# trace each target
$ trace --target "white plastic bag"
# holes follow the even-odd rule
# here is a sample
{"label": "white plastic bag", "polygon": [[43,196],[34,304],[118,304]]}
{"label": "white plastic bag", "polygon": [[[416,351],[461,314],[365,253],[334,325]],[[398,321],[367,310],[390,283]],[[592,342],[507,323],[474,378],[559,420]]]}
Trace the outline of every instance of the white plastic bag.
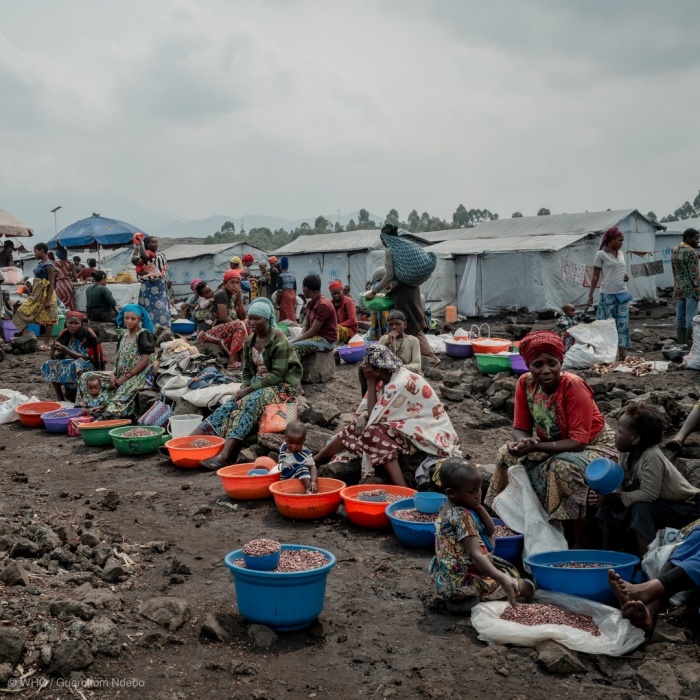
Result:
{"label": "white plastic bag", "polygon": [[29,398],[17,391],[4,389],[0,389],[0,394],[8,397],[11,399],[0,403],[0,424],[7,424],[20,419],[15,410],[17,406],[27,403],[32,403],[40,401],[34,396]]}
{"label": "white plastic bag", "polygon": [[535,593],[534,602],[542,604],[551,604],[570,611],[591,616],[601,632],[599,637],[566,625],[546,625],[528,626],[500,619],[500,616],[509,604],[504,601],[481,603],[474,607],[471,614],[472,625],[477,632],[479,640],[495,644],[518,644],[524,646],[534,646],[543,640],[553,640],[574,651],[590,654],[601,654],[611,656],[621,656],[633,650],[645,641],[645,636],[642,630],[632,626],[628,620],[623,619],[619,610],[591,600],[565,594],[539,590]]}
{"label": "white plastic bag", "polygon": [[689,353],[682,359],[681,367],[685,369],[700,370],[700,315],[696,315],[693,319],[692,334],[692,345]]}
{"label": "white plastic bag", "polygon": [[608,319],[587,324],[581,324],[571,327],[567,332],[577,341],[566,354],[562,365],[562,369],[587,369],[598,363],[608,364],[616,361],[618,349],[618,337],[615,319]]}
{"label": "white plastic bag", "polygon": [[523,556],[529,556],[537,553],[568,549],[568,545],[564,536],[548,522],[547,516],[532,487],[524,467],[520,465],[513,465],[508,470],[508,486],[494,499],[493,508],[500,518],[512,529],[524,535],[524,547]]}

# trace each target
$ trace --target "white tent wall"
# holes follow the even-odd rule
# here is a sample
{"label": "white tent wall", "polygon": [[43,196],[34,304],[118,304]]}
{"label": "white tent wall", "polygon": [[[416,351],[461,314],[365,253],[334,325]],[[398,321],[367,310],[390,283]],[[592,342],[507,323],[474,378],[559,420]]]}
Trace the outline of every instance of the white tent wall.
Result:
{"label": "white tent wall", "polygon": [[682,243],[682,231],[657,231],[656,240],[655,260],[663,262],[664,268],[664,272],[660,275],[656,275],[656,285],[657,289],[665,289],[674,286],[671,257],[673,248]]}
{"label": "white tent wall", "polygon": [[514,252],[512,253],[486,253],[478,256],[481,282],[481,294],[480,315],[489,316],[500,314],[505,308],[524,307],[533,310],[545,308],[545,297],[539,258],[541,253],[533,252],[522,253]]}
{"label": "white tent wall", "polygon": [[433,317],[444,318],[446,305],[457,305],[457,278],[455,262],[447,257],[438,257],[436,268],[433,274],[420,288],[425,299],[426,307],[430,310]]}

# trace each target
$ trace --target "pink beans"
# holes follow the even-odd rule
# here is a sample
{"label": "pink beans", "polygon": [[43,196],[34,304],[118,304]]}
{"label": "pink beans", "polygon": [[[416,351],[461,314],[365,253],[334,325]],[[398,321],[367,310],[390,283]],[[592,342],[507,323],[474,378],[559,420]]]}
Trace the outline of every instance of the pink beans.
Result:
{"label": "pink beans", "polygon": [[[280,562],[277,568],[272,571],[282,573],[290,573],[309,570],[321,567],[328,564],[328,559],[320,552],[313,550],[301,549],[299,550],[282,550],[280,557]],[[234,561],[235,566],[246,568],[244,559],[238,559]]]}
{"label": "pink beans", "polygon": [[399,519],[411,522],[423,523],[436,522],[438,515],[438,513],[430,514],[421,513],[414,508],[412,509],[403,509],[394,511],[393,516]]}
{"label": "pink beans", "polygon": [[406,498],[404,496],[389,494],[383,489],[373,489],[375,490],[363,491],[356,495],[358,500],[377,502],[394,502]]}
{"label": "pink beans", "polygon": [[605,568],[607,569],[614,568],[614,564],[610,563],[592,562],[562,562],[551,564],[552,567],[559,568],[577,569],[598,568]]}
{"label": "pink beans", "polygon": [[546,624],[566,625],[583,631],[595,636],[600,636],[600,631],[590,616],[575,613],[547,604],[521,604],[514,607],[508,606],[501,615],[500,619],[529,626],[534,626]]}
{"label": "pink beans", "polygon": [[212,446],[214,443],[204,438],[200,438],[193,440],[189,447],[196,448],[204,448]]}
{"label": "pink beans", "polygon": [[502,525],[496,525],[495,527],[494,534],[496,538],[501,537],[507,537],[516,536],[520,533],[515,532],[506,526]]}
{"label": "pink beans", "polygon": [[144,428],[135,428],[121,434],[121,437],[142,437],[153,436],[156,434]]}
{"label": "pink beans", "polygon": [[280,548],[280,543],[271,539],[262,538],[252,540],[243,546],[242,551],[245,555],[252,556],[266,556],[277,552]]}
{"label": "pink beans", "polygon": [[0,403],[3,403],[10,400],[10,397],[7,396],[3,394],[0,394]]}

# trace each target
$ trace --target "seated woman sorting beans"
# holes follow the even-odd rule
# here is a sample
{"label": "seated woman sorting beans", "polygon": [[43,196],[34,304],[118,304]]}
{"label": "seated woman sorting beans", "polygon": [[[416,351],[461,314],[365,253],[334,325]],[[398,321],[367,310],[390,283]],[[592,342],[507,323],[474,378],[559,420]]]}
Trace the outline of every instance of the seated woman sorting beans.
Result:
{"label": "seated woman sorting beans", "polygon": [[266,406],[295,401],[296,389],[302,377],[302,366],[284,333],[276,327],[274,306],[270,300],[258,297],[248,308],[248,320],[252,333],[245,341],[243,349],[242,385],[236,396],[221,406],[194,431],[192,435],[217,435],[226,439],[222,452],[215,458],[202,461],[200,467],[215,471],[230,462],[233,451],[243,439],[255,430]]}
{"label": "seated woman sorting beans", "polygon": [[527,335],[520,345],[520,352],[530,371],[519,378],[516,388],[512,441],[502,446],[497,455],[496,470],[488,489],[486,504],[491,507],[494,499],[508,484],[508,468],[516,463],[524,466],[534,490],[553,525],[562,528],[565,521],[572,521],[574,542],[578,547],[586,546],[586,510],[588,490],[584,475],[586,466],[596,458],[607,457],[617,460],[618,453],[614,446],[614,432],[608,427],[593,398],[593,392],[584,380],[561,369],[564,353],[562,340],[555,332],[539,331]]}
{"label": "seated woman sorting beans", "polygon": [[78,378],[83,372],[91,370],[103,371],[106,364],[102,349],[102,345],[94,332],[83,324],[84,317],[79,311],[69,311],[66,317],[65,328],[54,341],[51,351],[51,359],[46,361],[42,366],[42,373],[45,381],[51,383],[58,401],[65,400],[64,391],[69,400],[74,400],[76,395]]}
{"label": "seated woman sorting beans", "polygon": [[91,377],[99,376],[109,400],[98,420],[131,417],[135,415],[135,400],[138,392],[152,387],[154,382],[152,356],[155,351],[155,341],[153,335],[154,327],[148,312],[138,304],[128,304],[122,308],[116,320],[117,326],[126,328],[128,332],[120,336],[117,345],[115,368],[111,373],[86,372],[81,375],[78,384],[78,398],[76,403],[85,404],[89,397],[88,384]]}
{"label": "seated woman sorting beans", "polygon": [[215,343],[224,349],[229,357],[227,369],[241,369],[240,353],[244,343],[249,334],[245,321],[245,310],[243,304],[243,298],[240,286],[241,282],[240,271],[231,269],[225,272],[223,278],[223,288],[216,292],[214,299],[213,313],[214,325],[210,329],[199,332],[198,341],[202,343]]}
{"label": "seated woman sorting beans", "polygon": [[401,361],[384,345],[372,345],[367,348],[363,366],[369,388],[357,411],[354,421],[333,438],[314,458],[316,465],[323,464],[342,451],[347,450],[362,457],[362,479],[364,483],[374,477],[375,466],[384,466],[392,482],[397,485],[406,485],[398,459],[399,454],[408,454],[416,449],[441,457],[459,455],[459,439],[443,406],[433,388],[419,375],[403,367]]}

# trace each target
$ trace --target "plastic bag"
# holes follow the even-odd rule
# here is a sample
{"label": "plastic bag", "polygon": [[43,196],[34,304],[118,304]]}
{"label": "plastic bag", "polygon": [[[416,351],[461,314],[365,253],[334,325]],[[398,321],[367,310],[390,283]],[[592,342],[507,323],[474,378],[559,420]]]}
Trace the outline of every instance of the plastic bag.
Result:
{"label": "plastic bag", "polygon": [[608,364],[613,362],[617,359],[618,345],[618,337],[615,319],[608,319],[586,324],[582,324],[569,328],[568,332],[577,342],[569,349],[564,358],[562,369],[587,369],[598,363]]}
{"label": "plastic bag", "polygon": [[534,646],[543,640],[553,640],[574,651],[590,654],[601,654],[611,656],[621,656],[633,650],[645,641],[645,636],[642,630],[635,627],[627,620],[623,619],[619,610],[595,601],[565,594],[539,590],[535,592],[534,603],[551,604],[570,611],[591,616],[602,633],[598,637],[566,625],[546,625],[528,626],[503,620],[499,617],[508,605],[504,600],[477,604],[472,610],[471,617],[472,626],[478,633],[479,640],[495,644],[518,644],[524,646]]}
{"label": "plastic bag", "polygon": [[17,391],[12,390],[0,389],[0,393],[10,399],[0,403],[0,424],[7,424],[20,419],[15,410],[16,407],[26,403],[32,403],[40,401],[34,395],[30,398]]}
{"label": "plastic bag", "polygon": [[[647,552],[644,556],[641,563],[642,570],[650,580],[657,578],[665,566],[670,560],[673,555],[675,550],[685,539],[681,531],[673,528],[666,528],[658,531],[654,540],[649,546]],[[681,591],[670,598],[670,603],[674,606],[680,606],[690,595],[690,591]]]}
{"label": "plastic bag", "polygon": [[700,315],[696,315],[693,319],[692,334],[692,346],[689,353],[683,358],[681,365],[685,369],[700,370]]}
{"label": "plastic bag", "polygon": [[284,433],[288,423],[297,420],[297,404],[295,400],[293,402],[273,404],[269,404],[264,407],[263,413],[259,421],[258,428],[259,433]]}
{"label": "plastic bag", "polygon": [[523,557],[538,553],[568,549],[568,545],[564,536],[548,522],[547,516],[532,487],[524,467],[520,465],[513,465],[508,470],[508,486],[494,499],[493,508],[506,525],[515,531],[524,535]]}

